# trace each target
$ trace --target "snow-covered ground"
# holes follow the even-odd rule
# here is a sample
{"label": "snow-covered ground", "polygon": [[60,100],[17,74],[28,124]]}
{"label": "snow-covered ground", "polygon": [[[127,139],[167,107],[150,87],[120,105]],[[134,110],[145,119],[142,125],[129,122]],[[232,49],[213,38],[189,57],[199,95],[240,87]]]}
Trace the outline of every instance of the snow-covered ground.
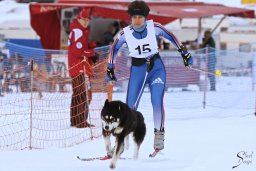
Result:
{"label": "snow-covered ground", "polygon": [[13,0],[3,0],[5,1],[0,1],[0,15],[3,17],[0,17],[0,26],[2,27],[6,27],[10,26],[16,28],[14,27],[18,27],[20,28],[30,26],[30,17],[29,8],[29,4],[17,3]]}
{"label": "snow-covered ground", "polygon": [[[161,170],[162,171],[214,171],[218,170],[225,171],[233,170],[232,167],[242,162],[243,163],[234,170],[243,171],[255,171],[256,165],[256,158],[255,154],[256,150],[256,123],[256,118],[252,115],[244,117],[231,117],[219,119],[213,118],[186,120],[167,120],[166,125],[166,132],[165,149],[160,155],[152,159],[147,156],[151,151],[153,142],[152,122],[146,118],[148,131],[145,140],[142,145],[140,152],[139,160],[135,161],[131,160],[118,160],[116,170],[125,171],[131,170],[138,171],[144,170],[151,171]],[[101,138],[72,148],[62,149],[53,149],[25,151],[2,151],[0,156],[1,166],[1,170],[6,171],[64,171],[77,170],[75,171],[94,170],[109,170],[110,161],[102,161],[82,162],[76,159],[77,155],[84,157],[102,156],[105,152],[103,139]],[[131,142],[130,149],[121,156],[132,157],[133,147]],[[237,157],[237,154],[242,151],[246,152],[248,156],[240,155],[243,159]],[[247,157],[252,153],[252,157]]]}
{"label": "snow-covered ground", "polygon": [[[145,92],[142,97],[139,109],[144,115],[147,127],[147,132],[146,137],[141,147],[139,158],[137,161],[131,160],[118,160],[116,170],[125,171],[131,170],[138,171],[144,170],[151,171],[161,170],[162,171],[229,171],[233,170],[242,171],[255,171],[256,165],[256,117],[254,116],[255,94],[251,89],[251,82],[250,78],[228,78],[222,77],[218,79],[216,92],[207,93],[207,105],[205,110],[202,106],[202,93],[195,89],[190,91],[182,92],[178,90],[167,92],[165,96],[165,109],[166,117],[165,128],[166,132],[165,147],[161,154],[152,159],[148,157],[153,148],[153,119],[149,93]],[[67,171],[74,170],[78,171],[91,170],[109,170],[110,160],[102,161],[80,162],[75,156],[88,157],[105,156],[105,151],[104,142],[102,137],[99,138],[92,140],[70,148],[51,148],[39,150],[0,151],[1,171],[35,171]],[[133,143],[130,138],[130,149],[122,154],[122,156],[131,158],[133,155]],[[125,93],[114,93],[113,99],[125,100]],[[237,166],[236,168],[232,169],[233,166]]]}

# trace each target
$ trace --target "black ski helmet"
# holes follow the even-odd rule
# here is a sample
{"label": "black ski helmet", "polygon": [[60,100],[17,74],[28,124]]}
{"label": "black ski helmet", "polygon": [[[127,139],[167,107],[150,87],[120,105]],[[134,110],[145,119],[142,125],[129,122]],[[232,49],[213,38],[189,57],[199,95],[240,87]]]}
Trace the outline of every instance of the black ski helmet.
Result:
{"label": "black ski helmet", "polygon": [[148,16],[150,9],[148,5],[143,1],[136,0],[132,2],[128,5],[128,11],[127,11],[130,16],[139,15],[141,15],[145,17],[146,18]]}

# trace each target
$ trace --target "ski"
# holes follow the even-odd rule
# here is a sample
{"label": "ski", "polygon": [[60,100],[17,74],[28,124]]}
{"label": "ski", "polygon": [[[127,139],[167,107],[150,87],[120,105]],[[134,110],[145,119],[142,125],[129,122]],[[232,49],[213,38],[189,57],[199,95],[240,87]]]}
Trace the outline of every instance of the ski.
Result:
{"label": "ski", "polygon": [[78,155],[77,158],[78,159],[82,161],[87,161],[100,160],[107,160],[112,158],[108,156],[98,157],[92,157],[84,158],[80,158]]}
{"label": "ski", "polygon": [[155,149],[153,153],[149,154],[149,157],[153,158],[154,157],[161,151],[159,149]]}
{"label": "ski", "polygon": [[[104,161],[102,160],[108,160],[112,158],[109,156],[95,157],[81,158],[78,156],[77,155],[77,159],[79,159],[81,161],[89,161],[100,160]],[[119,159],[123,160],[127,160],[132,158],[130,158],[120,157]]]}

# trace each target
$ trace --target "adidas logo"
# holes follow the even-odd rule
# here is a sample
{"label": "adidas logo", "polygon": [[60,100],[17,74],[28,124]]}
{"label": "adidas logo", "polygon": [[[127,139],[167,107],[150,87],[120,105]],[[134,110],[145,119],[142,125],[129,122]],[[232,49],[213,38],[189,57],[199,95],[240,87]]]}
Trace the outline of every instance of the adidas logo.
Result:
{"label": "adidas logo", "polygon": [[164,83],[160,77],[157,78],[153,81],[151,85],[156,84],[164,84]]}

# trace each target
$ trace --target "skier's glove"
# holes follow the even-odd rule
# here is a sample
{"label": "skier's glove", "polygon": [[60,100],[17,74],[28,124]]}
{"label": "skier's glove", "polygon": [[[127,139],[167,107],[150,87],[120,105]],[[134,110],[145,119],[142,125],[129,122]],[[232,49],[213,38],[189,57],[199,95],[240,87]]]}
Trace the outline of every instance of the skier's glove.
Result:
{"label": "skier's glove", "polygon": [[185,67],[190,67],[193,63],[193,59],[190,53],[186,52],[188,53],[183,53],[185,54],[181,53],[181,57],[182,56]]}
{"label": "skier's glove", "polygon": [[183,59],[183,60],[185,67],[190,67],[193,63],[193,59],[190,53],[186,51],[188,50],[184,47],[183,46],[180,50],[179,48],[179,52],[180,52]]}
{"label": "skier's glove", "polygon": [[117,81],[116,77],[114,73],[114,69],[113,68],[109,68],[108,66],[107,70],[107,74],[105,79],[107,80],[105,81]]}

